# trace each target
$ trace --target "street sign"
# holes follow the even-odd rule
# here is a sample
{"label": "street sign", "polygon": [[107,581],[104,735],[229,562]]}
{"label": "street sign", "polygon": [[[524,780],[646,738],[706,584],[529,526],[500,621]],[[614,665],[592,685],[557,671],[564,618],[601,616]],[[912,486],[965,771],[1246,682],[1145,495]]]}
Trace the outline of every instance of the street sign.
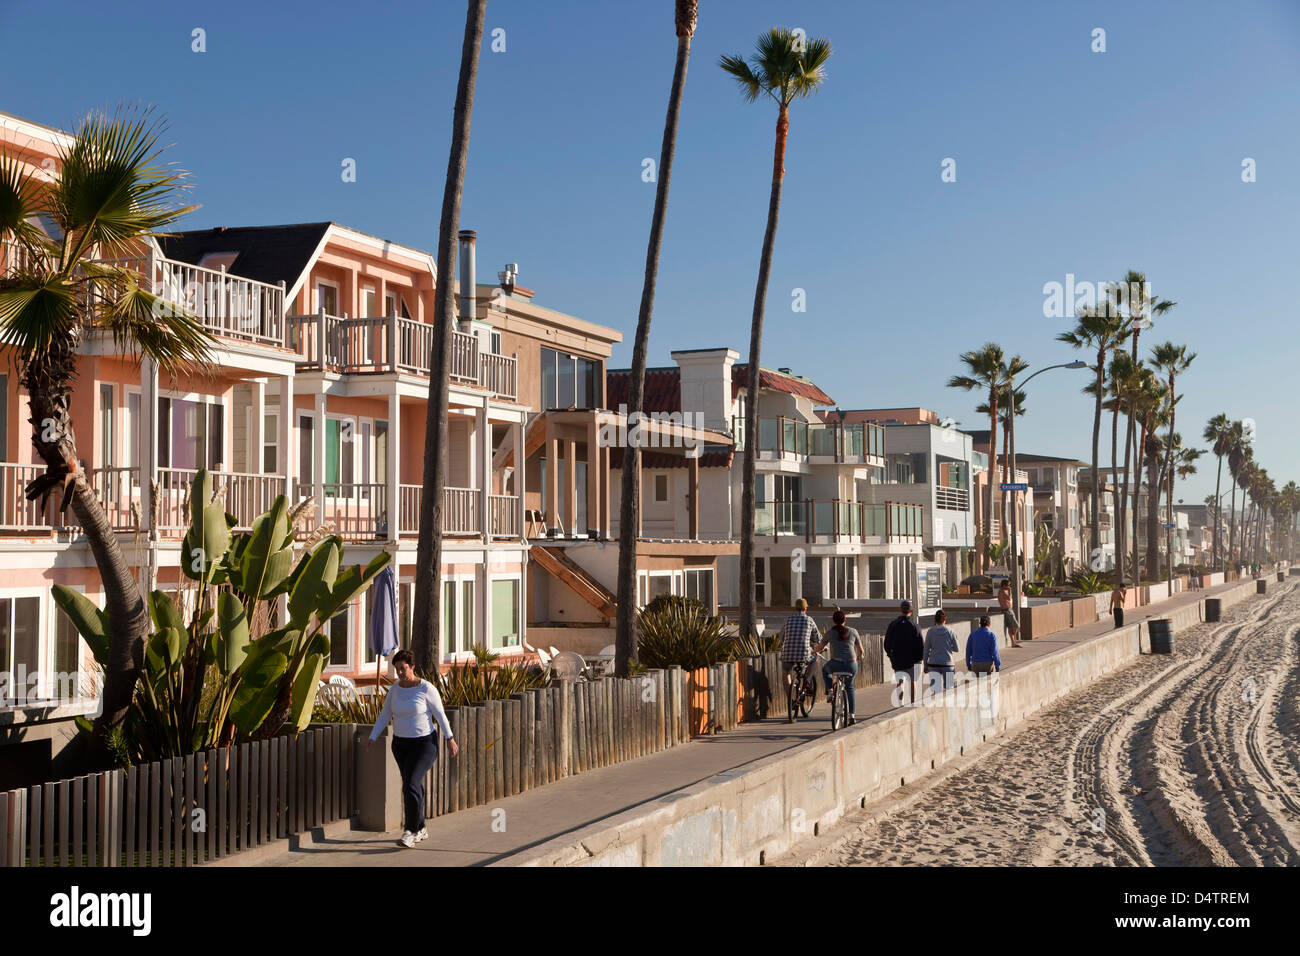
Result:
{"label": "street sign", "polygon": [[1029,487],[1027,483],[1000,483],[1000,490],[1005,491],[1027,491]]}

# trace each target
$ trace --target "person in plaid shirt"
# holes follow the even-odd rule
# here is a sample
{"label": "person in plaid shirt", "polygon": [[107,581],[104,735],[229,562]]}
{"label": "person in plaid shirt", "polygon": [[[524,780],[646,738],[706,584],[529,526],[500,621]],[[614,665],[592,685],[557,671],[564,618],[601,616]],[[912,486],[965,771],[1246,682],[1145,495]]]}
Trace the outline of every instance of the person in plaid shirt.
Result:
{"label": "person in plaid shirt", "polygon": [[781,660],[788,693],[791,689],[791,676],[793,668],[796,664],[809,661],[812,657],[813,642],[821,637],[814,620],[806,613],[807,603],[802,597],[795,601],[795,613],[788,617],[780,632],[782,637]]}

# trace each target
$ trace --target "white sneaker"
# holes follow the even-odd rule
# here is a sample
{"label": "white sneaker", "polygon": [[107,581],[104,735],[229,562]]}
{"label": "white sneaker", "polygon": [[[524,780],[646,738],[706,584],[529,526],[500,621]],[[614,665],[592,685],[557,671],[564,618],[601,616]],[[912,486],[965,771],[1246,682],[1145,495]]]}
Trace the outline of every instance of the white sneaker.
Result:
{"label": "white sneaker", "polygon": [[416,835],[409,830],[405,830],[400,841],[404,847],[410,848],[414,846],[416,842]]}
{"label": "white sneaker", "polygon": [[415,842],[420,842],[428,837],[427,828],[422,827],[415,835]]}

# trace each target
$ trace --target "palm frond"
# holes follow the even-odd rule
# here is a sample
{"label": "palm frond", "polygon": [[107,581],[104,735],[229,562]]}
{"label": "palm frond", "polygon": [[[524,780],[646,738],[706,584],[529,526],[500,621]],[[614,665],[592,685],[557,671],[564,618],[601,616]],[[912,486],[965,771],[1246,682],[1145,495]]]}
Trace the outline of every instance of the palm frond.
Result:
{"label": "palm frond", "polygon": [[0,281],[0,342],[13,347],[24,360],[43,355],[56,343],[72,335],[77,323],[78,307],[78,291],[75,284],[56,272],[13,274]]}

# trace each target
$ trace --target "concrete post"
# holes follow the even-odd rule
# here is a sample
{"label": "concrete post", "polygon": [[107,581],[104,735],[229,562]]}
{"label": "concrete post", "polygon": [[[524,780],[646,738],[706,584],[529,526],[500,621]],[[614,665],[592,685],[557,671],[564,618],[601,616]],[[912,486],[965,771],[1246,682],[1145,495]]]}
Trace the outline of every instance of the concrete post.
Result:
{"label": "concrete post", "polygon": [[401,828],[403,824],[403,805],[400,774],[396,762],[391,756],[392,728],[388,727],[373,745],[368,743],[370,727],[358,727],[354,737],[358,828],[365,831],[387,832]]}

